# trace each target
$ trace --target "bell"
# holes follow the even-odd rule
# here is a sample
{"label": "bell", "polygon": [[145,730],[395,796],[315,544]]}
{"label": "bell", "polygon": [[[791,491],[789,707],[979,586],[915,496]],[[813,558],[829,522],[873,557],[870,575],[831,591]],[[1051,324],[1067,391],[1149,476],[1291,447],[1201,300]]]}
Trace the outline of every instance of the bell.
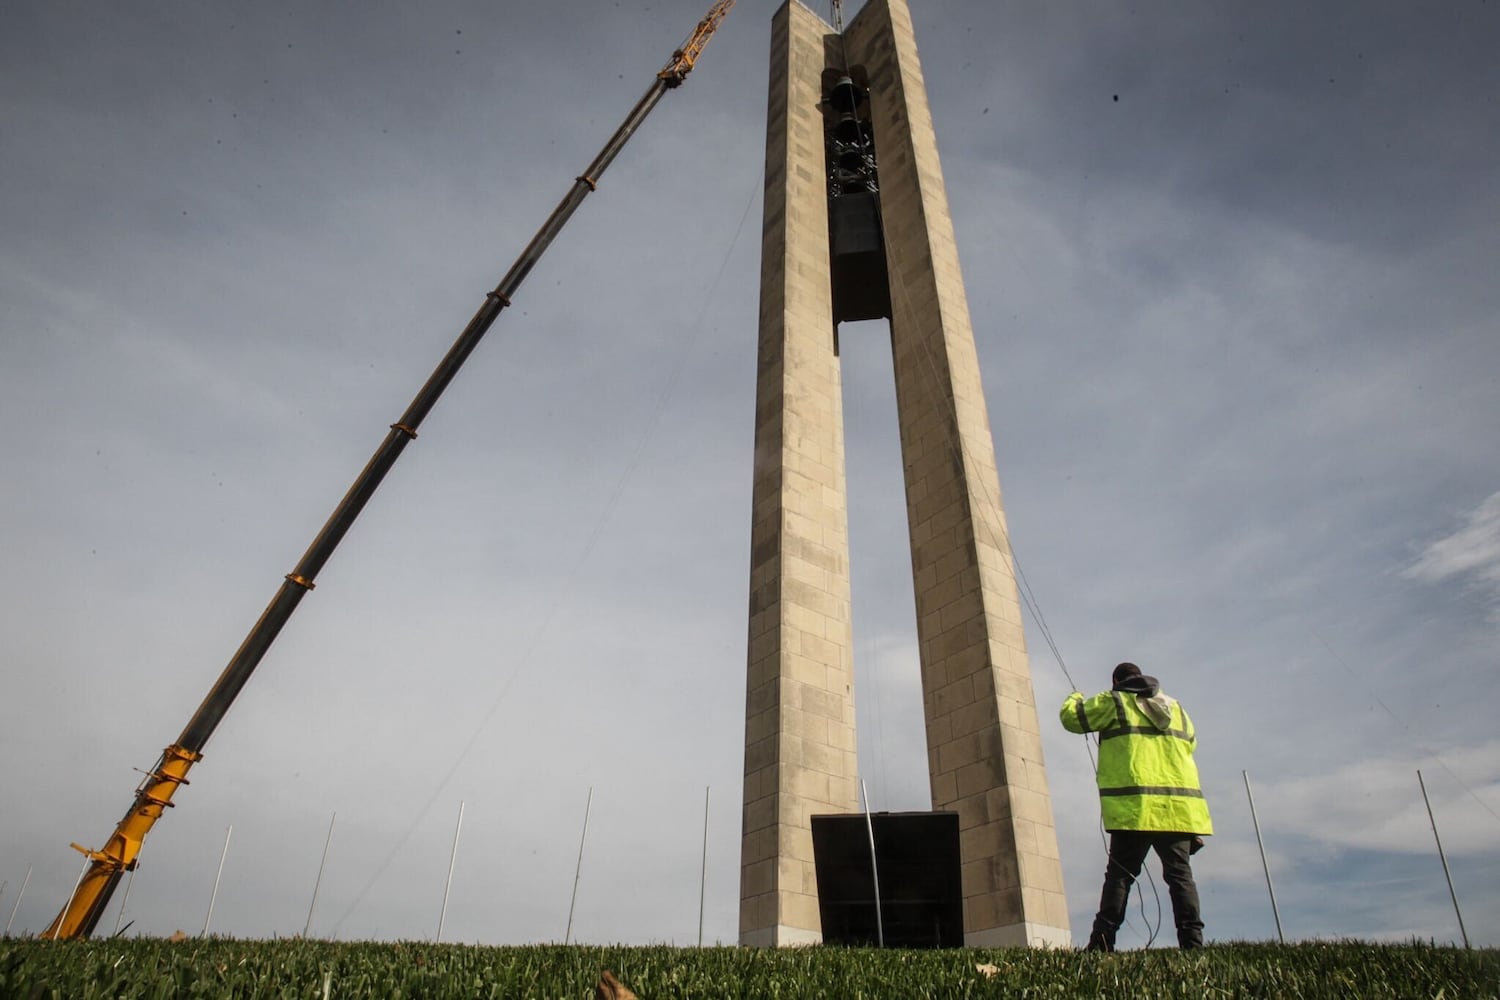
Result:
{"label": "bell", "polygon": [[864,130],[860,121],[854,114],[846,114],[841,116],[834,128],[835,139],[848,144],[862,144]]}
{"label": "bell", "polygon": [[853,114],[864,100],[866,95],[862,89],[852,81],[851,77],[845,76],[838,79],[829,92],[828,101],[836,110],[849,114]]}
{"label": "bell", "polygon": [[855,173],[863,173],[866,169],[866,159],[863,153],[857,149],[847,149],[837,154],[836,163],[840,170]]}
{"label": "bell", "polygon": [[868,175],[864,173],[844,170],[835,170],[833,179],[843,193],[855,193],[873,190],[873,185]]}

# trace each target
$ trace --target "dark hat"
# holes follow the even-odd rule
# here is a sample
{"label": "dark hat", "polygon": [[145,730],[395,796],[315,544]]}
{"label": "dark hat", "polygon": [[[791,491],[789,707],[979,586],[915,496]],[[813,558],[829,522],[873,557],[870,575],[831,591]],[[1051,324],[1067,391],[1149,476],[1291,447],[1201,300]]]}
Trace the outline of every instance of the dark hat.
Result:
{"label": "dark hat", "polygon": [[1115,667],[1112,677],[1112,683],[1117,686],[1127,679],[1142,676],[1142,673],[1139,667],[1133,663],[1127,662],[1122,662]]}

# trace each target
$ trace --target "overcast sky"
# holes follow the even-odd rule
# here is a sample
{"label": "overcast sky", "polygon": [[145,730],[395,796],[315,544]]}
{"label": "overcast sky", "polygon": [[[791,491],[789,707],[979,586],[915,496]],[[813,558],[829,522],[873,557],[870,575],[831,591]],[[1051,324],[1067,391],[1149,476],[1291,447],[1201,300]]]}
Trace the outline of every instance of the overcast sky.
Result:
{"label": "overcast sky", "polygon": [[[1416,777],[1422,770],[1473,941],[1500,945],[1500,669],[1500,164],[1500,4],[1479,2],[1101,4],[913,0],[913,13],[960,246],[1014,548],[1069,673],[1093,693],[1117,660],[1134,659],[1189,707],[1218,834],[1196,863],[1210,938],[1275,937],[1241,772],[1249,772],[1287,937],[1459,937]],[[100,846],[128,805],[139,775],[176,736],[296,559],[474,309],[707,7],[707,0],[540,3],[8,3],[0,3],[0,745],[0,917],[33,870],[12,931],[38,931],[66,901],[82,861],[67,843]],[[342,938],[429,938],[436,933],[460,801],[466,804],[444,939],[500,944],[563,939],[589,788],[594,791],[571,935],[582,942],[696,942],[708,789],[706,940],[735,941],[761,184],[771,0],[740,0],[683,88],[666,96],[449,389],[245,690],[147,846],[123,916],[133,935],[202,929],[227,828],[234,826],[211,929],[245,937],[301,933],[332,815],[338,813],[311,933]],[[875,809],[929,808],[889,342],[877,323],[843,335],[861,768]],[[1054,720],[1071,683],[1031,619],[1028,634],[1075,938],[1086,936],[1105,862],[1088,755]],[[1159,882],[1121,937],[1135,947],[1172,919]]]}

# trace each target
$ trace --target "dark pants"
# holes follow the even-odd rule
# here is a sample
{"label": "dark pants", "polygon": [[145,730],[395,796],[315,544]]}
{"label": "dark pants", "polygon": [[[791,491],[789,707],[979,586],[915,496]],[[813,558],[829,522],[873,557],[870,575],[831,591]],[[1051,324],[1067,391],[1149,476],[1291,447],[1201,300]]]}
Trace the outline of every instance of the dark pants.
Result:
{"label": "dark pants", "polygon": [[1154,849],[1161,861],[1163,878],[1168,887],[1180,948],[1202,947],[1202,925],[1198,895],[1189,860],[1193,838],[1192,834],[1125,831],[1113,831],[1110,836],[1109,855],[1099,910],[1094,922],[1088,945],[1089,950],[1113,951],[1117,932],[1124,920],[1131,886],[1139,874],[1149,850]]}

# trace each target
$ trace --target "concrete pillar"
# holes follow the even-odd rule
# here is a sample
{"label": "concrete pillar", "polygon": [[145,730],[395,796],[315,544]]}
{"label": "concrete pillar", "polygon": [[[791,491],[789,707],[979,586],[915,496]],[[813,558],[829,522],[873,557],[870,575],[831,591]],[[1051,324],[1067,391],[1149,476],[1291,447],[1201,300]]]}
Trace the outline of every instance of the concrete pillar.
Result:
{"label": "concrete pillar", "polygon": [[833,338],[820,73],[825,61],[826,24],[798,3],[781,7],[773,20],[764,213],[755,449],[741,886],[740,940],[749,945],[803,944],[821,941],[809,816],[847,812],[858,806],[852,675],[852,641],[840,371]]}
{"label": "concrete pillar", "polygon": [[820,940],[808,815],[857,807],[841,399],[829,280],[828,211],[821,90],[825,68],[857,68],[868,78],[891,306],[891,331],[906,489],[933,808],[959,812],[966,943],[972,946],[1068,945],[1071,939],[1036,709],[979,365],[907,0],[870,0],[838,40],[826,23],[792,0],[773,19],[761,301],[742,868],[741,942],[755,946]]}

